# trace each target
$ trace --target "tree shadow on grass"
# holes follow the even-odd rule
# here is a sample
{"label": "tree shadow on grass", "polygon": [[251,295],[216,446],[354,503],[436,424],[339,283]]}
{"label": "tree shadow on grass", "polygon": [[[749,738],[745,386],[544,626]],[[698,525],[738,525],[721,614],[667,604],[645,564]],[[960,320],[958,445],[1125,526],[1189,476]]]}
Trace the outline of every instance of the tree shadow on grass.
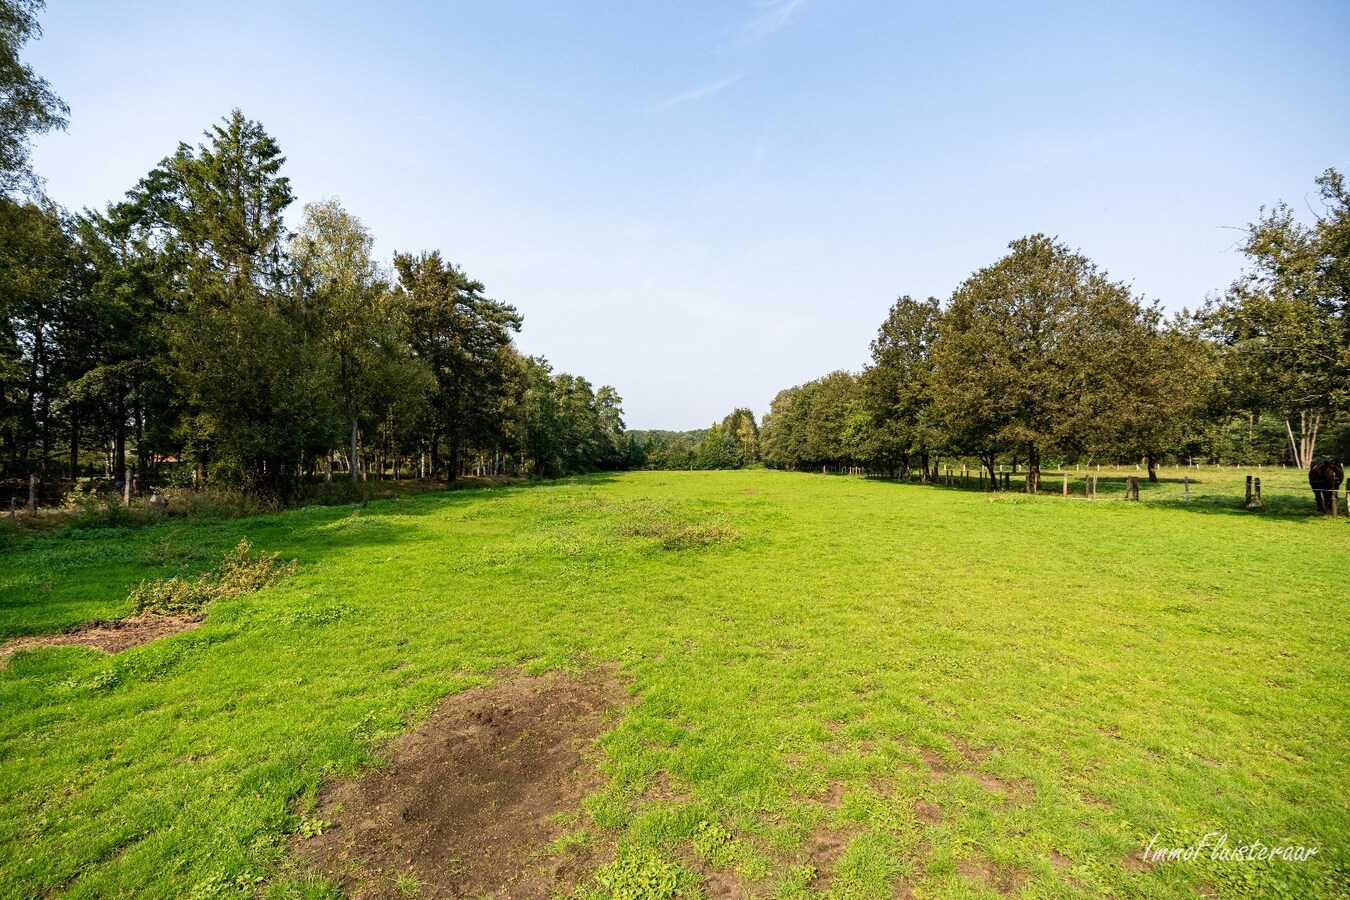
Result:
{"label": "tree shadow on grass", "polygon": [[[1177,510],[1206,515],[1255,516],[1283,521],[1309,523],[1332,517],[1316,510],[1310,489],[1296,491],[1284,486],[1263,493],[1260,509],[1246,509],[1244,488],[1219,492],[1207,488],[1206,480],[1193,478],[1189,480],[1191,491],[1189,500],[1184,496],[1155,496],[1158,489],[1166,487],[1182,493],[1186,483],[1182,477],[1161,477],[1154,483],[1140,477],[1140,507]],[[1037,498],[1085,503],[1127,503],[1126,494],[1129,476],[1117,474],[1098,476],[1096,497],[1090,500],[1085,498],[1083,478],[1071,479],[1068,497],[1062,495],[1060,473],[1044,475]],[[910,487],[964,494],[979,494],[991,496],[1025,496],[1025,475],[1014,475],[1009,490],[990,491],[987,480],[982,487],[972,476],[970,485],[961,476],[953,485],[869,476],[864,481],[896,487]],[[1344,504],[1339,514],[1349,522]]]}
{"label": "tree shadow on grass", "polygon": [[416,522],[420,517],[448,515],[513,495],[566,485],[600,486],[617,480],[617,474],[605,472],[565,479],[489,485],[463,485],[445,490],[393,496],[340,505],[313,505],[240,519],[175,518],[135,527],[56,530],[9,543],[0,554],[0,639],[60,632],[95,620],[119,618],[129,612],[127,592],[139,582],[174,576],[192,578],[219,565],[222,556],[247,538],[256,553],[276,553],[284,560],[296,559],[302,568],[346,556],[354,551],[382,548],[388,551],[438,538],[432,531]]}

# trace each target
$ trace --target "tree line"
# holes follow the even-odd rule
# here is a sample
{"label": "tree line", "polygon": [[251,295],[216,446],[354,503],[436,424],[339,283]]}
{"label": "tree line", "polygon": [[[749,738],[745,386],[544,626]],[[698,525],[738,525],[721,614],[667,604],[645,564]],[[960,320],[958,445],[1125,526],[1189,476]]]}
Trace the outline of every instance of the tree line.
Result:
{"label": "tree line", "polygon": [[631,468],[704,470],[735,469],[761,464],[759,445],[760,429],[750,408],[737,407],[720,422],[715,422],[708,428],[682,432],[670,431],[631,431],[627,433],[628,464]]}
{"label": "tree line", "polygon": [[1045,458],[1068,462],[1103,459],[1142,461],[1153,481],[1162,462],[1218,461],[1285,462],[1305,469],[1320,452],[1343,459],[1350,451],[1350,196],[1341,173],[1330,169],[1316,180],[1321,208],[1311,223],[1300,222],[1288,205],[1280,202],[1247,227],[1242,249],[1250,263],[1236,283],[1198,308],[1169,317],[1060,241],[1039,234],[1013,241],[1006,256],[969,276],[947,300],[898,298],[871,344],[871,363],[858,373],[839,371],[779,392],[762,424],[758,450],[766,465],[791,469],[862,467],[895,475],[937,479],[941,460],[972,459],[993,476],[997,464],[1023,465],[1034,490]]}
{"label": "tree line", "polygon": [[991,474],[1003,462],[1026,466],[1033,488],[1044,460],[1143,460],[1152,479],[1161,463],[1184,460],[1285,461],[1304,468],[1321,452],[1343,458],[1350,452],[1350,194],[1335,169],[1316,179],[1321,210],[1305,223],[1284,202],[1262,211],[1243,236],[1248,268],[1234,284],[1199,308],[1170,317],[1058,240],[1039,234],[1013,241],[1004,257],[971,275],[946,300],[898,298],[871,344],[871,361],[860,373],[837,371],[779,393],[761,423],[744,407],[695,432],[625,432],[620,395],[517,350],[522,315],[436,251],[396,253],[390,266],[375,259],[371,234],[337,199],[307,204],[292,231],[284,218],[295,203],[280,147],[261,125],[235,110],[194,145],[183,143],[107,208],[70,213],[44,198],[29,161],[31,136],[65,126],[69,111],[50,86],[19,59],[23,45],[39,34],[40,0],[0,1],[0,479],[101,477],[119,485],[153,479],[229,485],[285,500],[306,479],[523,474],[545,476],[611,468],[858,468],[932,479],[945,459],[977,460]]}
{"label": "tree line", "polygon": [[52,480],[92,475],[120,483],[160,478],[227,485],[285,500],[304,478],[446,477],[470,473],[555,475],[621,465],[624,451],[621,399],[614,388],[554,370],[545,358],[522,356],[512,339],[523,323],[517,309],[487,296],[485,286],[435,251],[396,254],[391,268],[373,258],[373,237],[358,218],[333,199],[306,205],[293,232],[284,217],[295,201],[279,146],[260,124],[235,110],[194,146],[184,143],[106,209],[69,213],[43,197],[28,162],[28,135],[65,126],[66,108],[42,79],[18,62],[18,51],[38,30],[39,1],[0,3],[0,80],[0,189],[0,477]]}

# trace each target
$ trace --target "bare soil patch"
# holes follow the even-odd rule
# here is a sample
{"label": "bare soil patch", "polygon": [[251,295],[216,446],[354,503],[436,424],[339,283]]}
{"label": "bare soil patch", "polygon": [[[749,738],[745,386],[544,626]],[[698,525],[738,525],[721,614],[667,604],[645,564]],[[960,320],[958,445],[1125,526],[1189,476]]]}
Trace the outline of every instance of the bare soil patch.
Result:
{"label": "bare soil patch", "polygon": [[683,803],[692,802],[692,795],[682,790],[678,790],[672,786],[669,775],[664,771],[659,771],[641,796],[641,803],[660,802]]}
{"label": "bare soil patch", "polygon": [[831,810],[839,810],[843,804],[843,799],[846,793],[846,788],[843,782],[837,781],[831,781],[822,793],[813,798],[818,803]]}
{"label": "bare soil patch", "polygon": [[973,749],[959,739],[955,743],[964,761],[964,766],[954,766],[946,758],[929,748],[919,748],[919,753],[933,780],[939,781],[951,774],[963,774],[975,780],[986,790],[1003,798],[1005,802],[1016,804],[1025,803],[1034,797],[1035,791],[1029,783],[1005,779],[981,769],[981,764],[992,754],[988,748]]}
{"label": "bare soil patch", "polygon": [[1157,863],[1144,857],[1142,853],[1130,853],[1123,859],[1123,864],[1126,869],[1137,872],[1149,872],[1156,868]]}
{"label": "bare soil patch", "polygon": [[23,637],[10,640],[0,644],[0,661],[17,651],[38,647],[86,646],[108,653],[116,653],[159,638],[197,628],[202,624],[203,615],[150,616],[135,617],[117,620],[97,620],[60,634]]}
{"label": "bare soil patch", "polygon": [[972,883],[1005,895],[1016,894],[1028,879],[1027,873],[1017,866],[995,864],[981,857],[969,857],[957,861],[957,869],[961,876]]}
{"label": "bare soil patch", "polygon": [[851,832],[841,832],[822,828],[813,833],[808,839],[801,852],[801,862],[810,865],[815,869],[816,875],[808,886],[819,891],[828,890],[833,875],[836,862],[843,853],[853,836]]}
{"label": "bare soil patch", "polygon": [[917,802],[914,806],[915,817],[921,822],[928,825],[936,825],[941,823],[943,819],[943,814],[941,808],[936,804],[925,802]]}
{"label": "bare soil patch", "polygon": [[557,817],[577,811],[581,800],[602,782],[588,758],[612,711],[626,701],[626,693],[609,672],[594,672],[577,678],[556,674],[516,678],[453,695],[418,729],[394,742],[387,766],[323,789],[314,816],[331,824],[313,838],[294,837],[291,850],[313,869],[338,883],[357,898],[403,898],[398,881],[420,885],[419,897],[546,898],[584,878],[594,862],[587,853],[550,859],[547,848],[563,831]]}
{"label": "bare soil patch", "polygon": [[939,780],[945,777],[952,768],[946,760],[940,755],[934,751],[928,748],[921,748],[919,752],[925,764],[934,778]]}

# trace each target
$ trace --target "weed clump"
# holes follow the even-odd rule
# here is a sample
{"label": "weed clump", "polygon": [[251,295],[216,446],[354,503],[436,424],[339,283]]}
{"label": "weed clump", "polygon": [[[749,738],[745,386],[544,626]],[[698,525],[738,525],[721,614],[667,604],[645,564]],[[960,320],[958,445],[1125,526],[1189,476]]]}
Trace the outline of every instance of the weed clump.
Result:
{"label": "weed clump", "polygon": [[696,876],[681,866],[668,862],[648,852],[630,851],[601,867],[594,875],[595,887],[583,886],[573,895],[580,900],[671,900],[678,897],[693,897],[701,894]]}
{"label": "weed clump", "polygon": [[153,498],[136,497],[128,507],[116,493],[83,494],[79,493],[70,495],[63,510],[53,515],[51,525],[62,525],[74,529],[94,529],[112,527],[136,527],[155,524],[167,518],[188,517],[196,518],[235,519],[253,516],[276,510],[275,506],[237,490],[215,489],[196,490],[180,487],[168,487],[154,494]]}
{"label": "weed clump", "polygon": [[217,569],[192,579],[177,576],[141,583],[131,589],[129,596],[135,614],[172,615],[195,614],[215,600],[234,597],[259,590],[278,578],[294,574],[297,561],[278,563],[278,554],[250,554],[251,546],[245,538],[234,550],[226,553]]}
{"label": "weed clump", "polygon": [[697,548],[736,540],[740,535],[729,526],[720,522],[694,522],[671,513],[668,508],[657,508],[644,515],[638,515],[625,522],[620,529],[625,536],[632,537],[652,538],[658,540],[662,548],[668,550],[681,550]]}

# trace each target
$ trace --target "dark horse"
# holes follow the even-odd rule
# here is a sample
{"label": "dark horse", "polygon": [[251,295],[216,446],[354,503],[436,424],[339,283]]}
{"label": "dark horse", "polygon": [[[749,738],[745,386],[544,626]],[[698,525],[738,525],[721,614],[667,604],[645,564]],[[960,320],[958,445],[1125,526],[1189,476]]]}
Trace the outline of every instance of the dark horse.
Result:
{"label": "dark horse", "polygon": [[1309,482],[1314,494],[1318,512],[1328,512],[1332,510],[1333,499],[1344,478],[1344,471],[1340,462],[1333,460],[1314,461],[1309,468]]}

